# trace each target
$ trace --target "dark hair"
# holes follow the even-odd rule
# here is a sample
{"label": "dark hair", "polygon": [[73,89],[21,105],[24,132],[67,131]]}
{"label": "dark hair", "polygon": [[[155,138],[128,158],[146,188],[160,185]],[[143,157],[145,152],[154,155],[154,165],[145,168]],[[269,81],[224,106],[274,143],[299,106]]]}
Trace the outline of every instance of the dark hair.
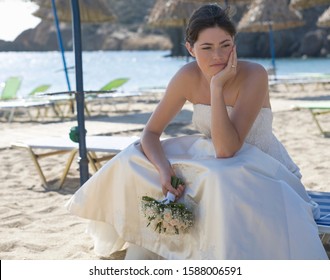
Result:
{"label": "dark hair", "polygon": [[185,39],[192,47],[197,40],[199,33],[204,29],[217,26],[223,29],[227,32],[233,37],[235,36],[236,32],[236,28],[234,24],[231,20],[229,14],[230,9],[228,6],[225,10],[216,4],[206,4],[195,10],[191,16],[188,23],[186,30],[186,37]]}

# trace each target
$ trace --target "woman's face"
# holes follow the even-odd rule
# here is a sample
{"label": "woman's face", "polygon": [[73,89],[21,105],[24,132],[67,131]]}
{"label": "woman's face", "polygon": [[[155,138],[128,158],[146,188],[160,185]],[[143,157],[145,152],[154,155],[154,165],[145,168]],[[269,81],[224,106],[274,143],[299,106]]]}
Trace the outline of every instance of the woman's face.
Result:
{"label": "woman's face", "polygon": [[186,43],[186,46],[191,55],[195,57],[198,65],[205,76],[210,78],[220,71],[226,67],[229,57],[234,45],[233,37],[224,30],[218,27],[213,27],[202,30],[199,34],[198,38],[192,48],[189,43]]}

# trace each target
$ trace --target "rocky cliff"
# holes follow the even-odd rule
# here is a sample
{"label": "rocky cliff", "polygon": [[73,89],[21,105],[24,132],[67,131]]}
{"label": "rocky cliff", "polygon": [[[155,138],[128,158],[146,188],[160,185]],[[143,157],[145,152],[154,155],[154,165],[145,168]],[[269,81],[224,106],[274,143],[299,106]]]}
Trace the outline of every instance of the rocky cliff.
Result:
{"label": "rocky cliff", "polygon": [[[150,12],[156,0],[108,0],[117,18],[116,22],[98,25],[94,24],[82,24],[82,38],[83,50],[87,51],[98,50],[167,50],[171,49],[173,55],[184,55],[184,51],[182,47],[183,37],[182,27],[174,28],[154,28],[146,24],[146,18]],[[274,36],[276,52],[276,57],[299,57],[303,56],[314,57],[321,57],[330,56],[330,28],[317,28],[316,23],[317,19],[327,7],[325,6],[319,6],[314,8],[303,10],[302,14],[306,24],[302,27],[280,31],[274,31]],[[0,40],[0,51],[45,51],[58,50],[57,36],[54,22],[42,21],[36,28],[27,30],[22,33],[12,42],[8,42]],[[268,33],[239,33],[236,39],[238,47],[238,55],[244,57],[269,57],[269,37]],[[65,23],[60,23],[61,31],[65,50],[71,50],[73,46],[71,24]],[[234,21],[238,22],[246,10],[247,6],[239,6],[234,17]]]}

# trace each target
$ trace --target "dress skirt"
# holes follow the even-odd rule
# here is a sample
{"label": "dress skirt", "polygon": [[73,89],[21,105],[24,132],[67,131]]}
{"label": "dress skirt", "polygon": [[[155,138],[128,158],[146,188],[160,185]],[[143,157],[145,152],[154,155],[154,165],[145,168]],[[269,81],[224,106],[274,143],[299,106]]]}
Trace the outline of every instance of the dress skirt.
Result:
{"label": "dress skirt", "polygon": [[317,226],[314,219],[318,214],[318,207],[309,198],[299,178],[292,173],[281,163],[252,145],[246,144],[232,158],[220,159],[215,157],[212,141],[201,135],[194,135],[166,139],[161,142],[166,155],[177,175],[185,181],[186,189],[180,201],[194,212],[194,225],[188,232],[174,235],[160,233],[149,226],[141,210],[141,197],[148,196],[161,200],[163,196],[158,172],[142,151],[138,140],[108,162],[79,189],[68,202],[67,207],[72,214],[90,220],[88,231],[94,239],[94,250],[99,255],[105,257],[126,247],[128,242],[141,246],[167,259],[321,259],[328,259],[319,237]]}

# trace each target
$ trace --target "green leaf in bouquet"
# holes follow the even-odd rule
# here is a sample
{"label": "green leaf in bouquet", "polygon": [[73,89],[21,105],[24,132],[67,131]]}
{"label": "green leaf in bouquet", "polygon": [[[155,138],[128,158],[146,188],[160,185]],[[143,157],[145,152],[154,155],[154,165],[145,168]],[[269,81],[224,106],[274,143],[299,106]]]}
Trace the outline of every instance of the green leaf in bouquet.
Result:
{"label": "green leaf in bouquet", "polygon": [[180,178],[176,176],[171,176],[171,185],[176,189],[177,189],[179,185],[184,185],[184,181]]}
{"label": "green leaf in bouquet", "polygon": [[[182,233],[187,232],[194,222],[194,217],[192,212],[182,203],[177,202],[173,202],[165,203],[165,201],[159,201],[151,197],[147,196],[142,196],[142,208],[144,215],[148,221],[147,227],[151,225],[154,229],[160,233],[169,234],[178,234]],[[171,179],[171,183],[174,188],[177,188],[180,184],[184,185],[184,181],[180,178],[172,175]]]}

